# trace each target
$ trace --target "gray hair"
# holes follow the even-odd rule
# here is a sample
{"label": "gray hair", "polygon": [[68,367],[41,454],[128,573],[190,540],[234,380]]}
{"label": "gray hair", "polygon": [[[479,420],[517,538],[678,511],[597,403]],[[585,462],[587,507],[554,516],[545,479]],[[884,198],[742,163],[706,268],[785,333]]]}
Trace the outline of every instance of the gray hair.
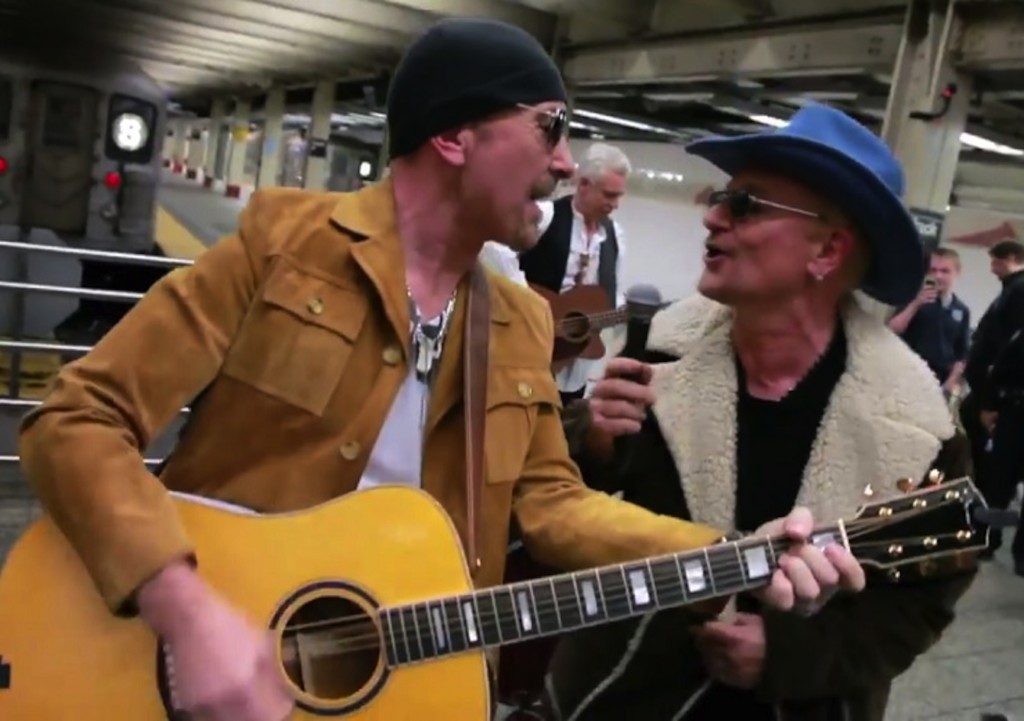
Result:
{"label": "gray hair", "polygon": [[578,167],[578,177],[596,180],[606,172],[627,176],[632,172],[632,166],[627,156],[619,147],[604,143],[594,143],[587,150]]}

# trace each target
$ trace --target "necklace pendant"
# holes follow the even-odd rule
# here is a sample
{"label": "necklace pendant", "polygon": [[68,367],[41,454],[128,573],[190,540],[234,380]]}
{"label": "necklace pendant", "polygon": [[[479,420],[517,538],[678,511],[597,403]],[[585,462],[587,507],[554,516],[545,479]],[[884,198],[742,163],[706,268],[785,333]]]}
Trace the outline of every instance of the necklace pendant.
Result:
{"label": "necklace pendant", "polygon": [[425,337],[420,337],[417,343],[417,351],[416,370],[418,375],[422,378],[426,378],[430,371],[433,359],[433,341]]}

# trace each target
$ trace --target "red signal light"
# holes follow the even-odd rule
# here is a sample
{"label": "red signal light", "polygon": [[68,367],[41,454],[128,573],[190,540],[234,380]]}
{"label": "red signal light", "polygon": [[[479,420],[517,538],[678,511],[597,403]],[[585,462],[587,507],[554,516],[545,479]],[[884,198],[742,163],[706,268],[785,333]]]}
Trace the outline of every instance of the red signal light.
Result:
{"label": "red signal light", "polygon": [[0,175],[4,174],[8,169],[8,162],[4,156],[0,156]]}
{"label": "red signal light", "polygon": [[103,182],[106,187],[111,190],[117,190],[121,185],[122,180],[120,174],[116,171],[110,171],[105,176]]}

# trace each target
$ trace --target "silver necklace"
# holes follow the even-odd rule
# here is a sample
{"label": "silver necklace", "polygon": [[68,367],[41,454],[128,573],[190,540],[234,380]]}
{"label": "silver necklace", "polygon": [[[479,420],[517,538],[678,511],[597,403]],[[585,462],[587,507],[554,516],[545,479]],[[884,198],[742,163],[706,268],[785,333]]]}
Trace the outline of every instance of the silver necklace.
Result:
{"label": "silver necklace", "polygon": [[456,298],[456,292],[454,288],[436,323],[424,323],[410,291],[406,288],[410,307],[412,355],[416,358],[415,368],[417,379],[429,386],[432,382],[438,359],[440,358]]}

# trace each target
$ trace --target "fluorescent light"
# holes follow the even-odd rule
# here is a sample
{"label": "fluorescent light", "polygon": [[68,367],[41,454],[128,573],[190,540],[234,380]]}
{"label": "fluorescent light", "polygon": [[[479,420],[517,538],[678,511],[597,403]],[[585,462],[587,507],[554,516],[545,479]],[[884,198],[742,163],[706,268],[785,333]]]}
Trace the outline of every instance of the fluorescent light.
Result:
{"label": "fluorescent light", "polygon": [[[963,145],[991,152],[1012,156],[1024,156],[1024,150],[995,142],[974,134],[963,131],[960,136],[960,141]],[[762,124],[777,127],[783,127],[787,125],[787,121],[765,115],[750,115],[749,119]]]}
{"label": "fluorescent light", "polygon": [[763,124],[779,128],[784,127],[788,124],[788,122],[772,116],[764,115],[752,115],[748,117],[754,121]]}
{"label": "fluorescent light", "polygon": [[677,137],[681,137],[681,134],[675,131],[641,122],[632,120],[615,115],[611,115],[583,109],[574,109],[572,115],[578,116],[604,122],[615,125],[656,133]]}
{"label": "fluorescent light", "polygon": [[1015,156],[1020,156],[1024,155],[1024,150],[998,143],[970,133],[964,132],[960,136],[960,140],[962,144],[979,149],[1001,154]]}

